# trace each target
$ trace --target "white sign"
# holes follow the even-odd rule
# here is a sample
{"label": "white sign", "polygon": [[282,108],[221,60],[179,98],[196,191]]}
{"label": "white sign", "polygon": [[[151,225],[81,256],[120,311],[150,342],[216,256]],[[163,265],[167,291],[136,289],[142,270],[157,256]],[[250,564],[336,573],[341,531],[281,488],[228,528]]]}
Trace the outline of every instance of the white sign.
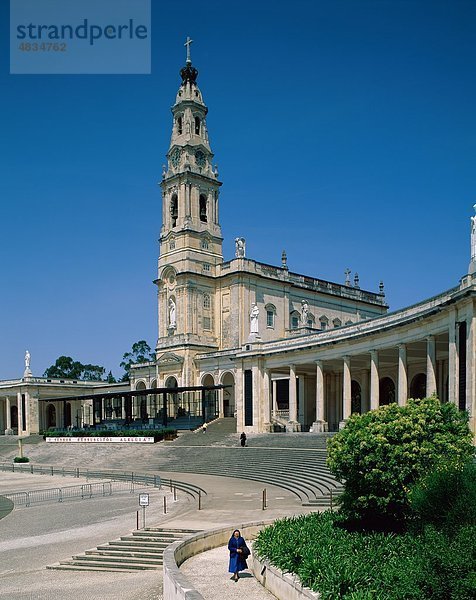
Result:
{"label": "white sign", "polygon": [[139,494],[139,506],[145,507],[149,505],[149,494],[145,493],[141,494]]}
{"label": "white sign", "polygon": [[154,443],[154,438],[141,436],[139,437],[116,437],[110,436],[112,437],[46,437],[46,442],[49,443]]}

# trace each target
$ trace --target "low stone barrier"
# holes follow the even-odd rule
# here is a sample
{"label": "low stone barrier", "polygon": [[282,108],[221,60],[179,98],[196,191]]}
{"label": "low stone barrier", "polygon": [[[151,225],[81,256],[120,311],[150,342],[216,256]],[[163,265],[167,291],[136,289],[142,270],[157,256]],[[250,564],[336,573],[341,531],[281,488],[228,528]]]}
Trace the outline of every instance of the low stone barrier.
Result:
{"label": "low stone barrier", "polygon": [[[205,531],[193,535],[184,540],[177,541],[166,548],[163,555],[163,600],[203,600],[203,596],[197,591],[179,568],[184,561],[198,554],[228,544],[232,529],[239,529],[246,540],[253,540],[262,528],[273,523],[275,520],[267,520],[228,526]],[[260,561],[252,554],[250,565],[251,570],[256,578],[261,584],[278,598],[289,600],[306,599],[318,600],[320,596],[312,591],[302,587],[297,578],[289,574],[284,574],[266,561]]]}

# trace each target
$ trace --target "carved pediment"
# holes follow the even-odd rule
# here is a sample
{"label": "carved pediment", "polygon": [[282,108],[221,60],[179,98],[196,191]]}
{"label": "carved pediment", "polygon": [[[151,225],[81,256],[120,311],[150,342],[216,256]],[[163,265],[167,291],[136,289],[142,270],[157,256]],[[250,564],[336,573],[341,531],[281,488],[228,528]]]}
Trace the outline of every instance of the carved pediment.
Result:
{"label": "carved pediment", "polygon": [[170,352],[166,352],[158,358],[156,362],[158,366],[171,365],[171,364],[175,365],[179,365],[184,362],[184,358]]}

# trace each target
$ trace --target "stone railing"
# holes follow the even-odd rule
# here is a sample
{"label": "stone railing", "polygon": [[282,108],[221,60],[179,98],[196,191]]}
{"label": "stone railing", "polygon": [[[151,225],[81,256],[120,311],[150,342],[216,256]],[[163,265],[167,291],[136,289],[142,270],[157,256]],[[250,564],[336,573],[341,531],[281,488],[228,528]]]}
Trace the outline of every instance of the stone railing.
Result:
{"label": "stone railing", "polygon": [[[179,568],[184,561],[200,553],[222,546],[226,546],[230,537],[231,531],[235,528],[239,529],[246,540],[250,541],[254,539],[262,528],[273,523],[273,519],[236,525],[214,529],[198,533],[184,540],[180,540],[165,548],[163,556],[163,596],[164,600],[203,600],[203,596],[196,590]],[[258,560],[254,555],[249,560],[250,568],[256,578],[261,584],[278,598],[285,598],[289,600],[309,599],[318,600],[320,596],[303,587],[294,575],[284,574],[267,562]]]}

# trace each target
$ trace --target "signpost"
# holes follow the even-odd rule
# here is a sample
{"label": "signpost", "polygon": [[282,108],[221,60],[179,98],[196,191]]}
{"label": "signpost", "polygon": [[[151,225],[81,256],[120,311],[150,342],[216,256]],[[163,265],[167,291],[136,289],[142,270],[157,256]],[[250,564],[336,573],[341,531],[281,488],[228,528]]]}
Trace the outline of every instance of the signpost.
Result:
{"label": "signpost", "polygon": [[147,493],[143,493],[139,494],[139,506],[142,507],[143,511],[143,527],[145,530],[146,522],[146,507],[149,506],[149,494]]}

